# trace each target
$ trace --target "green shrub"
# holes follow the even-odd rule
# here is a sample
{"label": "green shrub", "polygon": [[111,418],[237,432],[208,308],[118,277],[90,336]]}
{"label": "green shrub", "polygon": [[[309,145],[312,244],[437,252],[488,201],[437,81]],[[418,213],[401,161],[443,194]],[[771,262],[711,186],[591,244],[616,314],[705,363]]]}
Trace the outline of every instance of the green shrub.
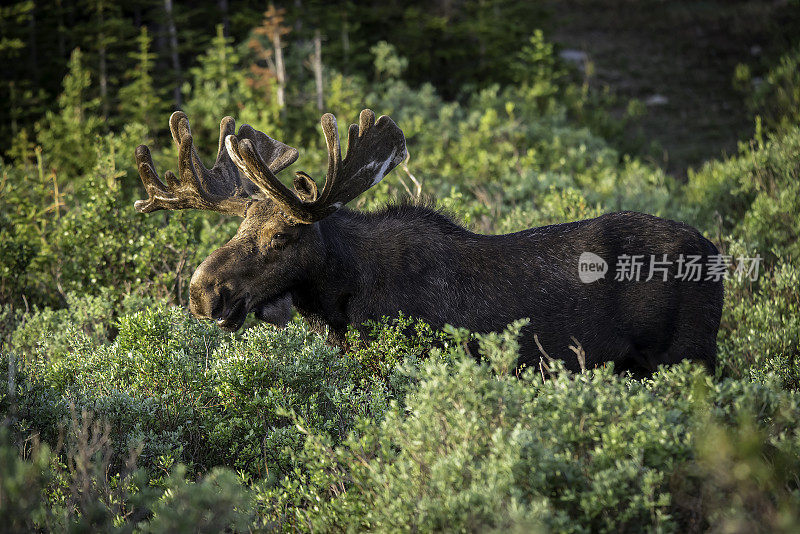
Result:
{"label": "green shrub", "polygon": [[104,287],[97,296],[70,293],[66,295],[66,307],[58,309],[47,308],[30,312],[14,331],[8,349],[21,356],[31,359],[43,359],[56,360],[67,355],[81,343],[87,342],[101,344],[111,341],[115,337],[117,330],[114,317],[125,315],[150,304],[149,300],[134,296],[128,296],[120,302],[116,301],[111,291]]}
{"label": "green shrub", "polygon": [[349,355],[356,361],[364,379],[378,378],[394,385],[393,390],[397,393],[398,380],[397,369],[400,364],[421,360],[428,355],[431,346],[444,340],[443,334],[435,331],[423,321],[415,320],[401,314],[398,318],[391,320],[384,318],[380,321],[369,321],[364,325],[368,330],[364,337],[354,328],[348,332]]}
{"label": "green shrub", "polygon": [[739,155],[722,162],[707,163],[699,172],[690,172],[685,191],[688,204],[686,218],[703,228],[742,240],[749,254],[761,253],[771,264],[779,255],[790,262],[800,257],[797,238],[800,227],[800,180],[800,127],[779,135],[775,134],[762,144],[742,145]]}
{"label": "green shrub", "polygon": [[7,428],[0,428],[0,521],[9,532],[30,532],[46,521],[50,513],[47,502],[44,498],[46,488],[52,479],[49,469],[50,459],[50,449],[45,445],[35,447],[27,461],[21,458],[20,450],[11,442],[10,434]]}
{"label": "green shrub", "polygon": [[[713,384],[701,369],[686,363],[663,370],[645,383],[617,376],[609,367],[577,375],[557,371],[553,378],[543,381],[534,374],[522,380],[499,376],[470,358],[463,358],[453,366],[431,362],[422,366],[420,384],[409,393],[404,406],[391,409],[381,425],[365,427],[339,448],[322,437],[309,439],[300,459],[310,470],[285,481],[280,488],[259,491],[269,521],[287,528],[312,531],[349,530],[443,530],[476,531],[507,529],[568,532],[667,531],[701,530],[718,520],[734,525],[737,498],[750,498],[745,505],[749,520],[762,520],[777,527],[797,520],[791,507],[798,499],[785,485],[786,475],[775,470],[788,465],[797,474],[798,433],[791,419],[800,415],[799,400],[774,386],[732,381]],[[761,482],[738,484],[722,477],[722,468],[746,470],[761,465]],[[702,431],[712,426],[732,433],[728,448],[717,452]],[[751,430],[770,445],[755,453]],[[715,495],[698,513],[692,503]],[[769,508],[758,508],[758,502],[779,503]]]}
{"label": "green shrub", "polygon": [[800,364],[798,350],[800,346],[800,300],[797,290],[800,285],[800,271],[797,266],[782,262],[763,270],[756,286],[746,278],[740,281],[732,277],[727,287],[726,298],[718,344],[720,361],[727,373],[737,377],[750,377],[762,380],[773,373],[780,378],[784,388],[800,389]]}
{"label": "green shrub", "polygon": [[167,487],[163,495],[153,507],[153,517],[140,527],[142,532],[155,533],[193,532],[198,533],[217,533],[225,531],[242,532],[247,531],[252,519],[251,501],[247,491],[233,472],[227,469],[215,468],[196,483],[185,480],[185,469],[178,466],[166,482]]}
{"label": "green shrub", "polygon": [[771,65],[763,79],[754,80],[750,68],[743,64],[738,65],[734,77],[734,85],[748,96],[748,103],[751,110],[763,117],[767,125],[770,129],[782,131],[792,129],[800,119],[800,48],[795,47],[779,57],[775,64]]}
{"label": "green shrub", "polygon": [[[64,416],[70,403],[107,418],[118,464],[133,444],[142,443],[141,461],[146,465],[182,461],[201,471],[224,463],[255,477],[277,476],[290,468],[290,455],[283,448],[302,448],[303,436],[291,423],[291,413],[303,417],[315,432],[324,433],[338,443],[347,435],[357,417],[379,417],[386,410],[388,391],[385,379],[370,371],[358,355],[342,355],[300,324],[291,324],[283,331],[265,324],[247,330],[241,337],[224,334],[213,324],[201,323],[176,308],[152,307],[123,317],[115,324],[119,331],[114,341],[85,335],[72,324],[55,336],[33,322],[20,328],[15,335],[23,352],[26,364],[19,371],[28,382],[26,395],[20,397],[20,417],[44,434],[52,436],[56,419]],[[59,348],[62,354],[53,355],[49,347]]]}
{"label": "green shrub", "polygon": [[[233,337],[173,309],[151,308],[122,318],[115,342],[87,341],[54,361],[25,365],[18,376],[17,429],[56,441],[59,424],[73,435],[63,466],[54,471],[61,488],[49,497],[49,507],[78,506],[70,524],[90,526],[136,523],[144,530],[182,529],[187,524],[309,530],[480,530],[506,528],[563,532],[586,531],[696,530],[712,524],[767,524],[777,529],[796,524],[791,473],[797,473],[799,397],[782,389],[778,378],[765,370],[756,382],[746,377],[713,382],[700,367],[685,363],[661,370],[644,382],[615,374],[612,366],[572,375],[556,365],[548,379],[531,369],[518,378],[511,372],[517,355],[516,335],[523,322],[500,334],[478,336],[483,365],[466,353],[462,332],[453,331],[426,351],[427,331],[405,319],[383,327],[382,337],[351,354],[340,354],[297,322],[282,330],[262,325]],[[104,451],[91,467],[112,477],[90,476],[93,498],[75,501],[68,489],[80,476],[69,461],[82,449]],[[398,356],[394,370],[364,367],[382,351]],[[228,471],[213,471],[215,464],[239,469],[241,480]],[[758,472],[755,483],[731,472]],[[130,467],[131,450],[136,450],[137,470]],[[2,397],[0,407],[8,409],[9,397]],[[417,350],[431,353],[422,360]]]}
{"label": "green shrub", "polygon": [[452,371],[443,366],[427,366],[420,387],[407,400],[408,416],[396,411],[390,412],[381,428],[359,441],[350,443],[341,460],[353,481],[350,491],[330,505],[334,510],[312,515],[311,530],[360,511],[360,520],[371,529],[470,530],[498,529],[538,524],[557,531],[572,531],[579,525],[592,531],[654,529],[670,524],[668,495],[665,488],[670,462],[679,462],[689,456],[687,401],[683,400],[683,421],[675,418],[641,386],[627,384],[607,371],[572,378],[566,375],[544,383],[494,378],[489,370],[466,358]]}
{"label": "green shrub", "polygon": [[160,479],[148,477],[145,470],[136,467],[137,451],[132,451],[124,468],[119,472],[109,472],[110,444],[108,427],[84,411],[79,417],[73,410],[65,448],[53,455],[46,445],[40,445],[35,441],[25,444],[28,459],[21,458],[19,449],[10,443],[8,428],[0,429],[0,515],[7,531],[114,532],[132,532],[135,526],[138,532],[220,532],[227,528],[244,531],[253,520],[252,502],[249,491],[231,470],[216,468],[195,482],[186,479],[186,467],[178,464]]}
{"label": "green shrub", "polygon": [[24,162],[18,165],[9,166],[0,161],[0,249],[0,302],[23,309],[40,302],[52,303],[53,287],[45,287],[44,272],[48,271],[51,248],[50,237],[53,226],[57,221],[61,210],[57,175],[46,171],[41,152],[37,150],[34,154],[36,163]]}
{"label": "green shrub", "polygon": [[215,353],[208,372],[221,416],[215,421],[209,421],[212,443],[226,450],[230,459],[227,464],[259,477],[278,476],[292,468],[291,452],[301,448],[304,440],[303,433],[292,423],[292,414],[301,417],[309,428],[338,443],[347,436],[355,420],[361,417],[380,418],[387,406],[387,388],[382,381],[373,379],[362,367],[360,360],[355,355],[343,354],[325,344],[322,338],[310,332],[305,325],[292,323],[282,332],[268,326],[261,326],[248,330],[244,338],[221,346]]}

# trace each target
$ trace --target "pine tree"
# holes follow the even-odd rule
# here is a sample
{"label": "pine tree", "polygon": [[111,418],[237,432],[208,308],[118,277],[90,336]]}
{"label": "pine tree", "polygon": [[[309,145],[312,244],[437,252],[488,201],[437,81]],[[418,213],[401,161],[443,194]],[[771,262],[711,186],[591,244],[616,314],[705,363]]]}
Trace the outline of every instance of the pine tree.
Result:
{"label": "pine tree", "polygon": [[245,72],[240,66],[241,58],[232,45],[233,39],[224,35],[223,27],[220,23],[217,27],[217,32],[208,49],[198,60],[198,66],[189,70],[193,82],[184,84],[183,92],[186,97],[184,109],[191,118],[196,144],[201,150],[205,147],[216,146],[216,138],[218,134],[219,120],[226,115],[239,116],[238,112],[251,98],[252,93],[247,86]]}
{"label": "pine tree", "polygon": [[151,52],[152,39],[145,25],[137,38],[138,50],[129,54],[129,58],[136,62],[136,66],[126,73],[126,78],[130,80],[128,84],[119,91],[119,109],[123,123],[132,122],[137,122],[146,126],[149,133],[156,131],[163,122],[163,116],[166,112],[167,107],[155,89],[152,72],[156,55]]}
{"label": "pine tree", "polygon": [[32,15],[34,4],[32,0],[24,0],[26,1],[17,2],[5,7],[0,8],[0,55],[4,58],[11,58],[20,57],[22,51],[26,46],[24,39],[24,32],[20,31],[22,28],[26,27]]}
{"label": "pine tree", "polygon": [[[268,62],[270,74],[274,74],[277,84],[277,104],[279,108],[285,107],[285,97],[286,71],[283,58],[283,38],[292,30],[284,25],[285,9],[276,9],[274,5],[270,4],[269,9],[265,12],[262,24],[253,30],[253,34],[266,39],[272,49],[266,49],[256,37],[250,41],[249,45],[261,54],[261,58]],[[252,66],[250,70],[256,74],[264,74],[257,70],[253,71]]]}
{"label": "pine tree", "polygon": [[119,76],[125,71],[125,65],[123,47],[130,39],[133,28],[129,20],[122,16],[121,7],[118,3],[111,0],[86,0],[86,8],[91,19],[81,26],[84,37],[84,46],[91,56],[90,60],[96,73],[103,117],[107,119],[113,104],[112,99]]}
{"label": "pine tree", "polygon": [[70,69],[63,82],[63,92],[58,98],[58,111],[47,111],[43,120],[39,121],[36,126],[38,140],[42,145],[44,154],[50,164],[66,178],[65,182],[72,182],[85,172],[93,167],[96,159],[95,138],[103,126],[103,121],[99,116],[100,98],[90,98],[88,94],[91,84],[91,77],[83,62],[83,56],[80,49],[74,49],[68,65]]}
{"label": "pine tree", "polygon": [[257,61],[250,65],[250,76],[247,83],[255,90],[260,90],[270,98],[274,93],[275,103],[280,110],[286,106],[285,92],[286,78],[286,71],[283,58],[283,50],[284,36],[290,33],[291,29],[285,25],[285,9],[276,9],[271,3],[269,9],[263,13],[262,24],[252,30],[252,36],[248,42],[248,48],[253,51]]}

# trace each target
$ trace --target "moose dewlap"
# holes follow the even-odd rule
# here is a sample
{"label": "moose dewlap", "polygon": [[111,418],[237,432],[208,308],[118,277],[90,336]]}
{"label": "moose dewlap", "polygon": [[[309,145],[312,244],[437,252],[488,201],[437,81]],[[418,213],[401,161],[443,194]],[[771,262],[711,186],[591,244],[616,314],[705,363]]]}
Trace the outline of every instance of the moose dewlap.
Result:
{"label": "moose dewlap", "polygon": [[218,156],[211,170],[205,167],[196,153],[187,116],[178,111],[170,117],[170,127],[178,152],[178,176],[168,171],[162,181],[157,175],[147,146],[138,146],[135,161],[149,197],[134,204],[140,212],[194,208],[238,215],[244,219],[235,237],[209,256],[196,270],[190,284],[190,310],[196,317],[216,319],[222,328],[238,330],[251,310],[259,319],[285,325],[294,308],[320,331],[327,328],[332,342],[343,344],[347,327],[401,313],[424,320],[436,328],[448,324],[479,332],[499,331],[518,318],[531,319],[522,334],[520,364],[537,365],[543,352],[564,359],[568,368],[578,369],[577,359],[569,347],[577,340],[585,351],[587,368],[612,360],[620,370],[651,371],[659,364],[690,358],[714,367],[723,296],[722,276],[706,267],[719,255],[715,246],[693,228],[681,223],[633,212],[612,213],[593,219],[537,228],[506,235],[481,235],[470,232],[431,208],[406,205],[391,206],[374,213],[360,213],[343,206],[371,187],[407,157],[405,139],[399,127],[389,118],[365,109],[349,130],[347,155],[342,159],[336,119],[328,113],[320,120],[328,149],[328,169],[322,191],[307,173],[296,172],[293,191],[276,178],[276,174],[296,161],[298,151],[244,124],[236,134],[232,117],[221,120]]}

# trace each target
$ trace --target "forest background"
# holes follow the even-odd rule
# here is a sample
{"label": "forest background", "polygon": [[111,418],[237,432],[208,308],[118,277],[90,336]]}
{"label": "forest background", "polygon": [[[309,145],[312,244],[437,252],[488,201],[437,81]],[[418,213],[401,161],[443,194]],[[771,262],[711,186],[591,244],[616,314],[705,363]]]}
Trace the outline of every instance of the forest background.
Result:
{"label": "forest background", "polygon": [[[464,0],[433,2],[218,2],[26,0],[0,7],[0,132],[6,141],[0,151],[0,366],[9,378],[0,395],[0,522],[17,530],[62,531],[462,530],[585,531],[794,531],[800,523],[800,371],[798,367],[800,252],[800,4],[796,1],[544,1]],[[132,202],[144,195],[132,158],[137,144],[150,144],[158,169],[174,168],[176,155],[166,124],[171,111],[182,108],[190,118],[196,144],[208,162],[215,154],[219,120],[227,114],[301,150],[298,168],[320,175],[327,157],[317,120],[332,111],[343,129],[365,106],[392,117],[407,136],[410,159],[351,206],[364,211],[399,201],[431,201],[476,232],[500,233],[630,209],[688,222],[702,230],[727,256],[763,257],[758,279],[729,276],[719,343],[719,369],[713,377],[689,363],[663,369],[644,381],[617,375],[610,366],[574,374],[557,368],[514,376],[517,323],[501,334],[480,336],[480,363],[465,348],[466,331],[435,332],[410,318],[374,324],[371,339],[353,337],[354,351],[341,355],[296,319],[284,330],[253,322],[232,335],[186,315],[188,279],[200,260],[234,234],[237,221],[216,214],[188,212],[138,215]]]}

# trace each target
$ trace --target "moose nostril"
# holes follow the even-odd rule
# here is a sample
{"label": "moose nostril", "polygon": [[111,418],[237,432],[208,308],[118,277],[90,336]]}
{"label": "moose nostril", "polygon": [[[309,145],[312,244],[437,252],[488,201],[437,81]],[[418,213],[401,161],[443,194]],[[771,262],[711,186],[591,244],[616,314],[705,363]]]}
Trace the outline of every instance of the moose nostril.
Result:
{"label": "moose nostril", "polygon": [[210,317],[215,318],[220,318],[224,309],[224,304],[223,299],[219,298],[215,298],[213,302],[210,312]]}
{"label": "moose nostril", "polygon": [[212,296],[211,317],[214,318],[218,318],[222,317],[230,299],[230,290],[225,287],[220,287],[215,295],[213,291],[217,288],[209,288],[209,294],[214,295]]}

